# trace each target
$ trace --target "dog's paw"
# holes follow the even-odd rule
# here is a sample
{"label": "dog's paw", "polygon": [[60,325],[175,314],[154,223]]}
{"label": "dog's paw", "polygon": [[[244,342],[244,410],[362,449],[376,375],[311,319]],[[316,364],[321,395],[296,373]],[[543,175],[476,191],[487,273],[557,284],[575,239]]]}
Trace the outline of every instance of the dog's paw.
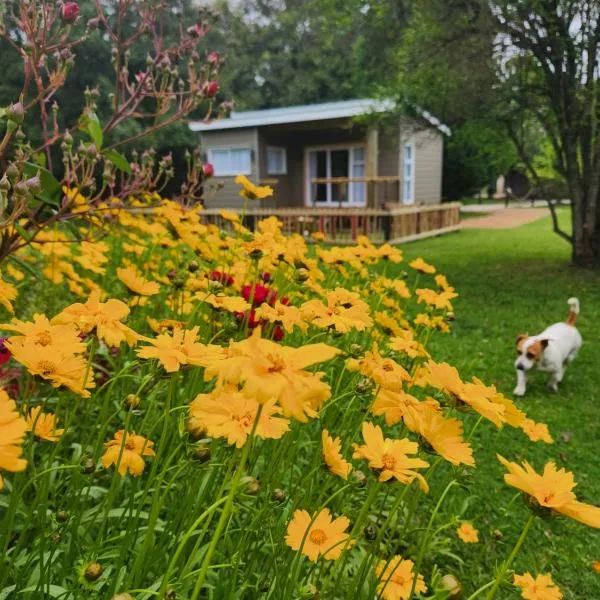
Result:
{"label": "dog's paw", "polygon": [[548,381],[548,389],[556,393],[558,392],[558,382],[554,381],[550,381],[549,383]]}
{"label": "dog's paw", "polygon": [[513,390],[513,393],[515,396],[522,397],[524,396],[526,391],[525,388],[517,387]]}

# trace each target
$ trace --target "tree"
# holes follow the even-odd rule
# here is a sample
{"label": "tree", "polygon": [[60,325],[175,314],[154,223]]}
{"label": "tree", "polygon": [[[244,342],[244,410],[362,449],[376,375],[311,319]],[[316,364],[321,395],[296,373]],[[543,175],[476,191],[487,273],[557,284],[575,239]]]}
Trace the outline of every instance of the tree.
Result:
{"label": "tree", "polygon": [[600,269],[600,58],[600,6],[598,2],[583,0],[524,0],[518,1],[496,0],[492,3],[492,12],[498,34],[498,78],[515,106],[536,120],[544,130],[556,155],[556,168],[567,183],[572,203],[572,233],[565,232],[559,227],[552,203],[554,230],[572,245],[572,259],[577,265]]}

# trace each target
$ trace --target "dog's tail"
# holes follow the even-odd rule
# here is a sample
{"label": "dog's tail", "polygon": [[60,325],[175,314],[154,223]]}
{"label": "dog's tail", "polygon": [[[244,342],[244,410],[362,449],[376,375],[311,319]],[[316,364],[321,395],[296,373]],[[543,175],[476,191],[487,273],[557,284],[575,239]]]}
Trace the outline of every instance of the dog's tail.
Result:
{"label": "dog's tail", "polygon": [[580,303],[578,299],[573,297],[567,301],[570,308],[570,311],[566,321],[567,324],[574,326],[576,322],[578,316],[580,312]]}

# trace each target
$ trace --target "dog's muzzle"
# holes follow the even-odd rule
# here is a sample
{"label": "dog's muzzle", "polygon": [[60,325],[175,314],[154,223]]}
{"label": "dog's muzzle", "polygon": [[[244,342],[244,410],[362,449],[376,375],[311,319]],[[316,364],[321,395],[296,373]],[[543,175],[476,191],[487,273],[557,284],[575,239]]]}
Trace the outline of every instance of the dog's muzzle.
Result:
{"label": "dog's muzzle", "polygon": [[517,370],[524,371],[526,370],[525,366],[522,364],[517,364],[516,367]]}

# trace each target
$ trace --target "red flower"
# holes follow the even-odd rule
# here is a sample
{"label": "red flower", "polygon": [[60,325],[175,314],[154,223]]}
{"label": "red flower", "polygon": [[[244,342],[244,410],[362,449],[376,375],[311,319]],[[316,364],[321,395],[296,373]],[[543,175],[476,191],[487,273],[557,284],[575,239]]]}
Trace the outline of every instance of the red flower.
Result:
{"label": "red flower", "polygon": [[78,17],[80,13],[80,8],[77,2],[66,2],[61,6],[60,13],[61,18],[63,22],[67,24],[73,24]]}
{"label": "red flower", "polygon": [[4,365],[5,364],[10,360],[11,356],[11,355],[10,351],[6,348],[5,344],[6,338],[0,338],[0,365]]}
{"label": "red flower", "polygon": [[221,61],[221,57],[219,53],[215,51],[212,51],[207,54],[207,62],[210,64],[219,64]]}
{"label": "red flower", "polygon": [[231,286],[234,282],[234,278],[230,275],[221,271],[215,271],[210,272],[209,277],[212,281],[216,281],[220,282],[224,286]]}
{"label": "red flower", "polygon": [[212,177],[214,174],[214,168],[212,164],[210,163],[205,163],[202,168],[203,173],[205,177]]}
{"label": "red flower", "polygon": [[260,276],[263,282],[268,283],[270,282],[272,278],[270,273],[266,272],[262,272]]}
{"label": "red flower", "polygon": [[280,341],[282,340],[284,336],[284,332],[282,328],[278,325],[276,325],[273,332],[273,340],[276,341]]}
{"label": "red flower", "polygon": [[273,305],[277,299],[277,292],[267,287],[260,284],[253,285],[246,285],[242,287],[241,294],[244,299],[248,302],[252,301],[252,306],[260,306],[263,302]]}
{"label": "red flower", "polygon": [[213,98],[219,91],[220,87],[217,81],[212,80],[204,84],[202,89],[203,95],[209,98]]}

